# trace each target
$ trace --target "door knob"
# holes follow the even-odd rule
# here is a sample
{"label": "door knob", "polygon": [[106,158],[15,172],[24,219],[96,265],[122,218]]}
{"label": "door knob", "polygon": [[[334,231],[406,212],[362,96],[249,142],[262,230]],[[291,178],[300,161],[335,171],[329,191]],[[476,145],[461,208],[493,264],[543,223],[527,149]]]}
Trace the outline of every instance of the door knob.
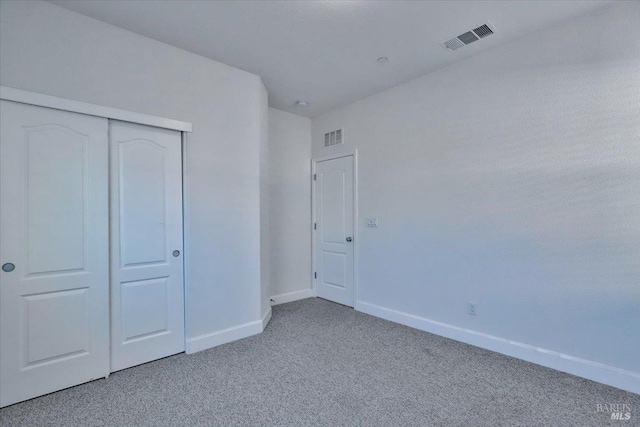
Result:
{"label": "door knob", "polygon": [[12,263],[6,263],[2,265],[2,270],[5,272],[10,272],[14,271],[15,267],[16,266]]}
{"label": "door knob", "polygon": [[348,242],[352,242],[352,237],[347,237],[346,240]]}
{"label": "door knob", "polygon": [[180,251],[178,250],[174,250],[172,254],[173,254],[174,257],[178,257],[180,255]]}

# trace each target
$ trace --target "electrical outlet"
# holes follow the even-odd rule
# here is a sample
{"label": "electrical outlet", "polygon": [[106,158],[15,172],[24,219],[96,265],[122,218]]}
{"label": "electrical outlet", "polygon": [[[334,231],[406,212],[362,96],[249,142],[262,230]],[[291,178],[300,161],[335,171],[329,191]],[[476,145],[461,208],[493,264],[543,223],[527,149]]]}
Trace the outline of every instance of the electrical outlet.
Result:
{"label": "electrical outlet", "polygon": [[366,221],[366,226],[368,227],[377,228],[378,226],[378,219],[376,218],[367,218]]}
{"label": "electrical outlet", "polygon": [[467,311],[469,315],[477,315],[477,303],[472,302],[468,302],[467,307]]}

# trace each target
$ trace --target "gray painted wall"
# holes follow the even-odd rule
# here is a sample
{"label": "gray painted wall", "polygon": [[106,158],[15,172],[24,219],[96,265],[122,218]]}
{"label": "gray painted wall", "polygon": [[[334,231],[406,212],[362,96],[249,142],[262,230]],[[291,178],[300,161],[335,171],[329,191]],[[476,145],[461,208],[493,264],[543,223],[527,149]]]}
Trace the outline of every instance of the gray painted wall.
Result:
{"label": "gray painted wall", "polygon": [[311,147],[311,119],[272,108],[269,108],[269,189],[270,253],[270,296],[274,296],[311,289],[311,194],[310,169]]}
{"label": "gray painted wall", "polygon": [[187,287],[187,335],[191,338],[259,320],[261,315],[259,161],[261,133],[261,115],[266,122],[267,107],[266,93],[259,77],[81,15],[51,4],[38,1],[17,2],[1,1],[0,6],[0,81],[2,85],[128,110],[192,122],[194,130],[188,137],[187,180],[190,215],[186,219],[190,228],[187,260],[190,271],[190,280]]}
{"label": "gray painted wall", "polygon": [[[341,151],[323,148],[323,132],[344,126],[346,149],[359,149],[359,301],[454,326],[570,355],[640,374],[640,127],[640,2],[619,2],[541,33],[505,45],[313,119],[312,124],[313,157]],[[478,303],[478,315],[468,316],[465,305],[470,301]],[[365,228],[366,217],[379,217],[379,228]]]}
{"label": "gray painted wall", "polygon": [[[270,291],[270,243],[269,192],[269,123],[270,109],[261,109],[260,112],[260,245],[261,267],[261,315],[264,319],[270,309],[270,303],[269,299]],[[267,103],[268,95],[266,88],[263,86],[261,92],[262,102]]]}

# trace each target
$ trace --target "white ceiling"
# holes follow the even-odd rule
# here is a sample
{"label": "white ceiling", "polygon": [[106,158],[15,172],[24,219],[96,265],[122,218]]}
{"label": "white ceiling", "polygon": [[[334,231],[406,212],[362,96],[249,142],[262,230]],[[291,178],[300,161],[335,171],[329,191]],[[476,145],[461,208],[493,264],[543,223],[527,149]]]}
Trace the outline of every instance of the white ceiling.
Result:
{"label": "white ceiling", "polygon": [[[51,0],[60,6],[261,76],[269,94],[269,104],[273,107],[311,117],[368,96],[523,36],[534,37],[541,29],[595,9],[607,3],[602,1],[317,1],[166,1],[144,0],[101,1]],[[496,27],[498,33],[453,52],[447,51],[438,44],[487,22]],[[299,108],[294,105],[297,100],[308,101],[309,107]],[[382,65],[376,62],[380,56],[387,56],[390,62]]]}

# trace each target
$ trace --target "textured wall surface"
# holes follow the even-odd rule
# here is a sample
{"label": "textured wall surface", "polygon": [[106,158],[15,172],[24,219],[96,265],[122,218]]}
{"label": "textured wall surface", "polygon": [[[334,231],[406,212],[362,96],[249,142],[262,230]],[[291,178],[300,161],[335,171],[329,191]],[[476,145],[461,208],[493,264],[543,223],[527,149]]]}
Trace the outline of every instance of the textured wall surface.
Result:
{"label": "textured wall surface", "polygon": [[[530,37],[518,40],[312,120],[312,155],[319,156],[356,147],[359,152],[359,296],[360,301],[640,373],[640,42],[640,3],[620,2]],[[323,132],[344,126],[345,147],[323,148]],[[366,217],[379,217],[379,229],[364,227]],[[478,314],[472,317],[465,312],[468,301],[478,303]]]}
{"label": "textured wall surface", "polygon": [[269,107],[269,183],[270,257],[270,296],[311,289],[311,185],[310,181],[311,135],[311,119],[275,109]]}
{"label": "textured wall surface", "polygon": [[[269,121],[270,109],[266,108],[260,108],[260,262],[261,304],[261,317],[265,317],[270,307],[270,274],[271,266],[270,243],[269,190]],[[268,94],[266,88],[262,85],[260,97],[261,97],[261,103],[266,106],[268,102]]]}
{"label": "textured wall surface", "polygon": [[36,1],[15,2],[1,1],[0,6],[0,81],[2,85],[123,109],[192,122],[194,131],[188,135],[187,192],[190,214],[186,219],[190,228],[187,251],[190,276],[186,291],[187,305],[187,336],[191,338],[260,319],[260,238],[259,184],[260,114],[266,116],[266,97],[259,77],[86,17],[48,3]]}

